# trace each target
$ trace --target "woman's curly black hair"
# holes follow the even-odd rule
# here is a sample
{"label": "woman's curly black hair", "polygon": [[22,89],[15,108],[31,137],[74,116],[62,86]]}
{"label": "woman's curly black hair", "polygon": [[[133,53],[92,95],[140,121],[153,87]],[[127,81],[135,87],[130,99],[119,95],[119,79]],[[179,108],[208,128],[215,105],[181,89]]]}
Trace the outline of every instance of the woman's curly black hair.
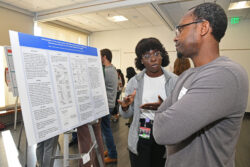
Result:
{"label": "woman's curly black hair", "polygon": [[138,70],[142,70],[146,67],[141,63],[142,55],[143,55],[147,52],[151,50],[156,50],[161,52],[162,59],[162,63],[161,65],[162,67],[166,67],[169,63],[169,57],[167,52],[159,40],[155,38],[151,37],[152,38],[145,38],[139,41],[135,49],[136,56],[138,56],[135,59],[135,65]]}

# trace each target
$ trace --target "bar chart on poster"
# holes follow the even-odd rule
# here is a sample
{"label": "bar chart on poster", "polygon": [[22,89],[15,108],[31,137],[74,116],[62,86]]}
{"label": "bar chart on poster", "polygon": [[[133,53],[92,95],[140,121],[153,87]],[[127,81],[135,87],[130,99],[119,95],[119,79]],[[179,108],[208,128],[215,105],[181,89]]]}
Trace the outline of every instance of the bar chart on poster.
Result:
{"label": "bar chart on poster", "polygon": [[41,37],[26,34],[13,31],[10,31],[10,38],[17,83],[26,133],[29,145],[32,145],[92,121],[109,114],[103,73],[100,56],[97,48]]}

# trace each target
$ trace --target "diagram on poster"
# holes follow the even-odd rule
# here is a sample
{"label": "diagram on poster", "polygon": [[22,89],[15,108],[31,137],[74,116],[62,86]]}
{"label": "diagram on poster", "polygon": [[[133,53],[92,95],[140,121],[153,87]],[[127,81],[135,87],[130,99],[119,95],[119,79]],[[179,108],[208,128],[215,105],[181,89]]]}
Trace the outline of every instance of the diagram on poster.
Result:
{"label": "diagram on poster", "polygon": [[92,121],[109,114],[107,98],[101,61],[100,57],[96,48],[76,44],[47,38],[35,36],[17,32],[10,31],[10,38],[17,83],[26,133],[29,145],[32,145]]}

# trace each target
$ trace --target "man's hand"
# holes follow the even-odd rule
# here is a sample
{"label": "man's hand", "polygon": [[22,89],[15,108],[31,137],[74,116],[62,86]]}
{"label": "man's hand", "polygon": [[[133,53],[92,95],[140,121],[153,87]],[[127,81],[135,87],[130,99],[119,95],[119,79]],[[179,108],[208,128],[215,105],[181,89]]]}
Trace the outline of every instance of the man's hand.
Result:
{"label": "man's hand", "polygon": [[152,110],[157,110],[160,105],[162,104],[163,100],[159,95],[158,97],[158,102],[154,103],[147,103],[140,106],[141,109]]}
{"label": "man's hand", "polygon": [[135,95],[136,95],[136,90],[134,90],[133,93],[125,97],[124,97],[122,101],[120,100],[118,100],[118,102],[121,106],[123,110],[124,111],[128,109],[129,105],[133,103]]}

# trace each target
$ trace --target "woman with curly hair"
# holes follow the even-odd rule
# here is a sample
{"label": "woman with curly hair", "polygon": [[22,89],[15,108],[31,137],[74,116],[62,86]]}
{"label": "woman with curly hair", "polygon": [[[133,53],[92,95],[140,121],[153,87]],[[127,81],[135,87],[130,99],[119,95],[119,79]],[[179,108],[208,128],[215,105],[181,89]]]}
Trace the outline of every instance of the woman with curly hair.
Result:
{"label": "woman with curly hair", "polygon": [[[136,55],[135,64],[137,69],[141,70],[141,72],[129,80],[125,92],[125,97],[123,101],[119,101],[120,105],[120,113],[123,117],[128,118],[132,116],[133,120],[129,131],[128,144],[131,166],[132,167],[137,167],[141,166],[146,167],[164,167],[165,161],[164,155],[165,153],[165,146],[157,144],[152,134],[155,111],[159,106],[160,103],[159,100],[166,99],[170,94],[174,86],[177,79],[176,75],[167,71],[162,67],[166,67],[169,63],[169,58],[167,52],[159,40],[155,38],[146,38],[141,40],[140,40],[135,49]],[[148,109],[148,103],[150,107],[153,107]],[[151,104],[155,104],[154,108]]]}

